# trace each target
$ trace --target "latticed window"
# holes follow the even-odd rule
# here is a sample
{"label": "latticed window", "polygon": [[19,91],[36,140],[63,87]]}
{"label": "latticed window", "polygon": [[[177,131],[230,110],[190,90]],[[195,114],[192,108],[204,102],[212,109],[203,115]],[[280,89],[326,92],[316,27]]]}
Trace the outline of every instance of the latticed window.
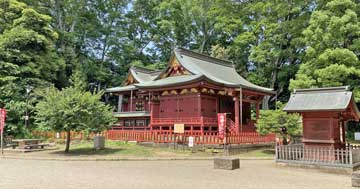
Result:
{"label": "latticed window", "polygon": [[142,102],[136,102],[136,111],[144,111],[144,102],[140,101]]}

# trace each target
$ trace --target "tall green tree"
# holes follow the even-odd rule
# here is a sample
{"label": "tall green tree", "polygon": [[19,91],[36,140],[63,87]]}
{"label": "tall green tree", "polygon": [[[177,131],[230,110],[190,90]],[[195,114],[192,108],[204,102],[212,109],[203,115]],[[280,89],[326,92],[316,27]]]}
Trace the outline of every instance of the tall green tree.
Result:
{"label": "tall green tree", "polygon": [[10,134],[18,133],[23,130],[24,116],[27,108],[32,113],[32,105],[36,98],[32,95],[27,95],[25,86],[30,85],[36,89],[47,87],[58,79],[58,75],[64,67],[62,59],[57,56],[55,49],[54,43],[59,35],[50,28],[51,17],[47,15],[38,12],[26,4],[16,0],[6,0],[0,2],[0,59],[0,106],[8,109],[8,123],[6,128]]}
{"label": "tall green tree", "polygon": [[276,97],[286,99],[289,93],[287,90],[289,79],[293,77],[297,70],[298,66],[302,61],[303,52],[305,47],[301,40],[303,28],[306,28],[312,9],[312,1],[292,0],[285,1],[263,1],[247,2],[243,4],[243,8],[241,13],[241,17],[244,24],[244,31],[234,38],[234,42],[230,47],[230,51],[233,55],[239,71],[245,71],[248,79],[253,82],[262,86],[266,86],[275,89],[277,93],[271,101],[275,101]]}
{"label": "tall green tree", "polygon": [[113,117],[110,106],[104,104],[100,100],[103,93],[92,94],[89,92],[85,92],[75,87],[68,87],[60,91],[54,88],[49,89],[43,93],[43,99],[36,106],[36,116],[35,118],[40,130],[49,130],[59,132],[67,132],[65,152],[69,152],[70,144],[71,140],[70,136],[72,131],[80,131],[99,132],[110,127],[113,122]]}
{"label": "tall green tree", "polygon": [[310,24],[303,32],[304,37],[303,39],[307,46],[305,59],[305,63],[301,65],[295,79],[290,81],[290,89],[316,87],[328,87],[333,86],[350,85],[354,90],[357,101],[360,96],[360,89],[359,85],[360,79],[360,63],[359,59],[360,53],[360,22],[359,20],[360,6],[356,1],[348,0],[333,0],[326,2],[324,6],[320,6],[319,9],[313,12],[310,20]]}

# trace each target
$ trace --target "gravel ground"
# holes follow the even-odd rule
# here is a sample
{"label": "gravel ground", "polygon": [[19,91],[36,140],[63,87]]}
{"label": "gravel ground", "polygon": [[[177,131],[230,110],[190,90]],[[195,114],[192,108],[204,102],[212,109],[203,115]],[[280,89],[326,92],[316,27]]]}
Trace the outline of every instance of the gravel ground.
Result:
{"label": "gravel ground", "polygon": [[240,169],[232,171],[220,170],[213,169],[213,162],[208,160],[178,161],[60,161],[0,159],[0,188],[8,189],[15,188],[96,188],[106,189],[109,188],[140,188],[155,189],[164,188],[168,189],[175,188],[204,188],[209,189],[214,188],[218,189],[223,188],[229,189],[233,188],[276,189],[310,188],[319,189],[342,189],[351,188],[351,180],[350,176],[324,173],[313,170],[309,170],[280,167],[276,167],[273,160],[242,160]]}

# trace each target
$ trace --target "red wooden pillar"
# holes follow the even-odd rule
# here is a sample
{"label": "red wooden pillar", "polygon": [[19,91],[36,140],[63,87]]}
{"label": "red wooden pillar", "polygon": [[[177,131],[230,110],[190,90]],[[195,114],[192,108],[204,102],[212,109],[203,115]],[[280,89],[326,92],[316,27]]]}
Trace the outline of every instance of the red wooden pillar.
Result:
{"label": "red wooden pillar", "polygon": [[238,96],[235,95],[234,99],[235,98],[234,106],[235,110],[234,109],[235,117],[235,127],[236,133],[239,133],[240,120],[239,111],[240,109],[239,108],[240,104],[239,106],[239,100]]}
{"label": "red wooden pillar", "polygon": [[256,117],[257,121],[259,118],[260,104],[260,103],[258,100],[256,103]]}
{"label": "red wooden pillar", "polygon": [[201,131],[202,136],[204,133],[204,123],[203,116],[201,116],[200,118],[201,124],[200,122],[201,125],[200,127]]}
{"label": "red wooden pillar", "polygon": [[343,144],[346,144],[346,136],[345,132],[346,132],[345,126],[347,125],[347,121],[342,121],[342,129],[341,127],[342,131],[342,134]]}

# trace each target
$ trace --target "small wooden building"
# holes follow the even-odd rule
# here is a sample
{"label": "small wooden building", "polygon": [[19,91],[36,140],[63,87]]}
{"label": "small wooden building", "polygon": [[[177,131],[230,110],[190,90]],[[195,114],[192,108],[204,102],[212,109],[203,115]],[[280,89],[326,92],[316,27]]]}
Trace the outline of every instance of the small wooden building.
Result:
{"label": "small wooden building", "polygon": [[353,120],[359,121],[360,115],[359,111],[354,100],[353,93],[349,91],[349,87],[344,87],[319,88],[311,89],[305,89],[295,90],[291,96],[289,101],[284,109],[287,112],[296,112],[302,114],[303,132],[303,142],[306,147],[329,147],[335,149],[343,148],[346,144],[345,137],[346,125],[348,121]]}
{"label": "small wooden building", "polygon": [[118,96],[118,104],[117,111],[113,114],[120,119],[113,129],[132,130],[172,130],[175,123],[185,124],[185,130],[197,131],[202,133],[217,131],[217,113],[229,113],[227,124],[232,132],[236,133],[243,132],[250,132],[255,131],[254,123],[259,115],[260,105],[264,96],[273,95],[272,89],[261,87],[251,83],[239,75],[236,71],[232,62],[227,61],[201,54],[181,48],[177,48],[173,52],[169,60],[167,67],[163,70],[152,70],[136,67],[131,67],[125,81],[121,87],[116,87],[107,89],[108,92]]}

